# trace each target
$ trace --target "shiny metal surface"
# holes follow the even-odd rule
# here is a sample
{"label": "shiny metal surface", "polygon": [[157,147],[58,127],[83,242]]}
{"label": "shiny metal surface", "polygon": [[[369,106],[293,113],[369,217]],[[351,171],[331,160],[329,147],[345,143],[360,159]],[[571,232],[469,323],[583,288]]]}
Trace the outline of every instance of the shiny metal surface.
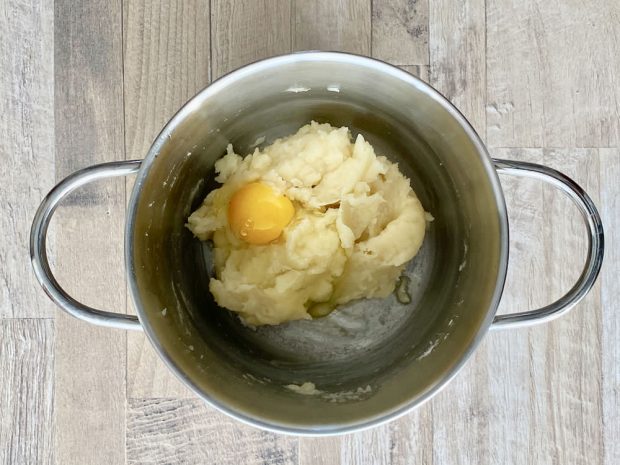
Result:
{"label": "shiny metal surface", "polygon": [[583,271],[575,284],[566,294],[556,301],[539,309],[511,314],[496,316],[490,329],[507,329],[530,326],[550,321],[567,313],[581,300],[585,297],[594,284],[601,269],[604,253],[604,235],[602,222],[599,214],[591,199],[583,189],[572,180],[563,174],[551,168],[537,164],[495,159],[495,163],[498,173],[538,179],[554,186],[568,196],[578,208],[583,218],[588,231],[588,249],[586,261]]}
{"label": "shiny metal surface", "polygon": [[36,277],[46,293],[60,308],[75,317],[95,325],[121,329],[142,330],[141,326],[136,316],[109,312],[92,308],[77,301],[68,294],[60,285],[55,278],[49,264],[46,246],[48,228],[55,210],[62,200],[73,191],[82,186],[98,180],[113,177],[126,176],[137,172],[142,164],[140,160],[106,163],[92,166],[71,174],[52,189],[42,202],[35,215],[30,234],[30,253],[33,269]]}
{"label": "shiny metal surface", "polygon": [[[372,59],[347,54],[315,52],[288,55],[257,62],[221,78],[191,100],[162,131],[145,160],[133,190],[126,233],[126,261],[134,300],[146,333],[162,359],[195,392],[212,405],[242,421],[279,432],[318,435],[342,433],[379,424],[404,413],[433,395],[455,375],[488,330],[499,301],[506,271],[508,238],[505,206],[496,171],[479,138],[461,114],[431,87],[400,69]],[[409,177],[424,206],[434,217],[422,252],[406,271],[411,280],[412,302],[404,306],[394,299],[354,302],[321,319],[252,330],[243,326],[234,315],[216,306],[206,286],[212,271],[209,248],[194,239],[184,226],[187,216],[214,186],[213,165],[231,143],[241,155],[291,133],[312,119],[350,128],[354,134],[362,133],[378,152],[399,163],[400,169]],[[303,396],[285,387],[312,381],[320,394]]]}

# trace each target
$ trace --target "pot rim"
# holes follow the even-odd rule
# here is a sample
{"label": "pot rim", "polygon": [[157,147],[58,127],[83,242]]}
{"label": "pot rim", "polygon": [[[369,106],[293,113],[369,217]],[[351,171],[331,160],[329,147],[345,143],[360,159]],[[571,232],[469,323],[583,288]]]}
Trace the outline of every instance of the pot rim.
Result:
{"label": "pot rim", "polygon": [[[507,210],[499,178],[487,149],[474,129],[462,113],[441,93],[420,79],[393,65],[374,58],[343,52],[306,51],[281,55],[257,61],[234,70],[212,82],[184,104],[159,133],[148,152],[137,175],[128,206],[128,214],[125,229],[125,263],[128,274],[130,290],[139,320],[152,346],[168,368],[189,388],[209,405],[233,418],[251,426],[278,433],[307,436],[330,436],[364,430],[386,423],[402,416],[424,403],[443,389],[463,367],[488,331],[495,315],[501,298],[507,273],[509,240]],[[136,207],[144,182],[160,150],[168,138],[185,118],[202,105],[206,99],[239,79],[259,71],[296,62],[317,62],[338,62],[378,69],[413,86],[424,92],[447,111],[458,122],[475,146],[479,154],[495,197],[500,225],[500,264],[491,303],[485,317],[472,340],[459,359],[444,376],[419,397],[384,414],[353,423],[324,429],[273,423],[248,415],[212,398],[192,381],[169,356],[159,341],[149,321],[139,298],[133,259],[133,244]]]}

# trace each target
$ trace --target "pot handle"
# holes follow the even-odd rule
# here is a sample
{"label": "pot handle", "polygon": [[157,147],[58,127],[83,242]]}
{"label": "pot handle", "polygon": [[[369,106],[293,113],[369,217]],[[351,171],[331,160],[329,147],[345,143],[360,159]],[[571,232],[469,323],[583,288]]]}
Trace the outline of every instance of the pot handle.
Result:
{"label": "pot handle", "polygon": [[565,314],[584,298],[594,284],[601,268],[604,252],[604,233],[600,216],[592,200],[577,183],[557,170],[541,165],[525,162],[494,159],[494,163],[498,173],[533,178],[546,182],[559,189],[573,201],[581,213],[588,230],[588,250],[586,262],[583,271],[575,284],[565,295],[556,301],[542,308],[529,311],[496,316],[490,329],[502,329],[529,326],[550,321]]}
{"label": "pot handle", "polygon": [[70,296],[60,285],[55,278],[51,270],[46,251],[47,233],[50,221],[59,203],[70,193],[80,187],[100,179],[130,175],[138,171],[141,165],[141,160],[128,160],[101,164],[88,167],[70,175],[57,184],[43,200],[35,215],[30,234],[30,254],[35,276],[46,293],[62,310],[77,318],[95,325],[123,329],[142,330],[140,323],[137,316],[109,312],[95,309],[81,303]]}

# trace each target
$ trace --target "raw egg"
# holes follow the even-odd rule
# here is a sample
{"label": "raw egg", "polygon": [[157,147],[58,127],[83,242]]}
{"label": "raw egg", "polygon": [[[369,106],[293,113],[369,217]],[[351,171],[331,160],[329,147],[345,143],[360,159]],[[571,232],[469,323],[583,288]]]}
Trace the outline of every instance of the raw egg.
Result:
{"label": "raw egg", "polygon": [[291,201],[285,196],[277,193],[268,185],[259,182],[255,182],[246,185],[236,191],[229,201],[227,214],[229,226],[234,233],[247,243],[258,245],[267,244],[280,236],[293,217],[295,209]]}

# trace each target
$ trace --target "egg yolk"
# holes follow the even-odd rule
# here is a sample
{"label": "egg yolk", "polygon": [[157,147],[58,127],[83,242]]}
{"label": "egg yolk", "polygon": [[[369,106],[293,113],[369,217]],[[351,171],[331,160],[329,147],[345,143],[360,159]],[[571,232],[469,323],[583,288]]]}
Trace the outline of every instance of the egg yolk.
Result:
{"label": "egg yolk", "polygon": [[277,193],[269,186],[259,182],[255,182],[246,185],[235,192],[229,201],[227,214],[229,226],[234,233],[247,243],[258,245],[266,244],[278,238],[293,217],[295,210],[291,201],[286,197]]}

